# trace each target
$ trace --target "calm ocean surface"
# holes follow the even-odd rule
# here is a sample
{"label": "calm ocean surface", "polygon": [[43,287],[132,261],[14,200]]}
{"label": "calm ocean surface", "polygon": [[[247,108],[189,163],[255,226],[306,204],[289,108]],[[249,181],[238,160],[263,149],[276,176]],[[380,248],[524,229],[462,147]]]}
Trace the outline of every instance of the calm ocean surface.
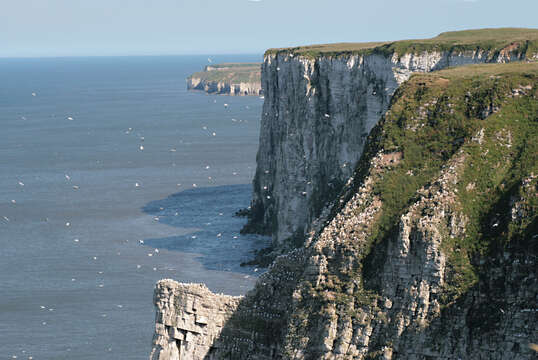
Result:
{"label": "calm ocean surface", "polygon": [[[211,96],[185,90],[185,78],[208,63],[207,56],[180,56],[176,57],[131,57],[40,59],[0,59],[0,359],[144,359],[148,359],[154,327],[153,291],[156,280],[170,278],[186,282],[204,282],[214,291],[241,295],[252,287],[258,272],[237,265],[250,257],[253,249],[267,245],[268,238],[238,235],[245,219],[233,217],[234,212],[249,205],[251,193],[250,183],[254,174],[262,100],[256,97]],[[236,61],[261,61],[261,56],[213,56],[213,62]]]}

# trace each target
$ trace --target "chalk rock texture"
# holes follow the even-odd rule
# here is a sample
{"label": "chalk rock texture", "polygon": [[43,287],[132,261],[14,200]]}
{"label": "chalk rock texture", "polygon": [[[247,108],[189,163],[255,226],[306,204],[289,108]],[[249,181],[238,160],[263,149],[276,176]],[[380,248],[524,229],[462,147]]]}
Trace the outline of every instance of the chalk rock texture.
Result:
{"label": "chalk rock texture", "polygon": [[276,247],[288,246],[295,241],[303,240],[313,220],[320,215],[326,204],[338,194],[352,173],[362,153],[368,134],[388,108],[392,96],[398,87],[415,72],[430,72],[448,67],[491,62],[506,62],[524,59],[525,54],[514,52],[493,53],[479,48],[473,51],[426,51],[421,53],[356,55],[320,56],[313,58],[294,55],[292,50],[266,54],[262,68],[262,86],[265,99],[262,115],[259,150],[257,156],[257,167],[253,185],[252,216],[244,231],[271,234]]}

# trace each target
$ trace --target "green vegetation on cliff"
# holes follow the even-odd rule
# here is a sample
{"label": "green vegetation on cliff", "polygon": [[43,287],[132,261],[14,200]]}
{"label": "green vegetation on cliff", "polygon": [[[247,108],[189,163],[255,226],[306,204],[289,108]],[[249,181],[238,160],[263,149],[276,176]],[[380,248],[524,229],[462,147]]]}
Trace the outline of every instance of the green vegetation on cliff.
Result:
{"label": "green vegetation on cliff", "polygon": [[497,55],[503,51],[529,55],[538,53],[538,29],[512,28],[500,28],[496,29],[483,29],[448,32],[442,33],[436,37],[429,39],[406,40],[390,42],[348,43],[325,44],[287,48],[268,49],[266,55],[282,53],[288,53],[313,58],[320,56],[334,56],[356,54],[363,55],[377,53],[388,55],[392,54],[419,53],[426,51],[444,51],[453,52],[472,51],[480,49],[489,52],[489,56]]}
{"label": "green vegetation on cliff", "polygon": [[231,84],[253,82],[260,83],[261,73],[261,63],[221,63],[223,64],[209,65],[205,67],[204,71],[194,73],[188,79],[197,78],[203,81],[218,82],[226,82]]}
{"label": "green vegetation on cliff", "polygon": [[455,199],[458,208],[468,220],[464,238],[446,236],[446,241],[453,273],[453,282],[448,284],[454,296],[459,296],[478,281],[479,266],[471,260],[489,255],[494,250],[505,249],[514,238],[518,238],[537,214],[536,196],[528,199],[535,211],[519,225],[510,224],[507,200],[518,195],[525,179],[538,174],[538,103],[537,99],[538,63],[514,63],[506,65],[479,65],[449,69],[425,75],[415,75],[398,91],[390,111],[380,123],[374,148],[388,153],[397,152],[402,153],[402,161],[383,177],[374,187],[383,204],[383,210],[370,239],[371,244],[380,243],[395,233],[401,216],[420,194],[419,189],[434,186],[436,176],[460,150],[465,160],[463,170],[459,176]]}
{"label": "green vegetation on cliff", "polygon": [[[252,293],[247,296],[223,333],[238,337],[256,334],[257,345],[240,344],[226,356],[248,358],[245,354],[270,354],[273,348],[281,347],[285,358],[331,358],[344,348],[338,346],[341,337],[345,337],[357,347],[364,346],[364,358],[380,358],[384,350],[400,342],[401,359],[407,348],[436,356],[445,342],[450,353],[455,345],[449,338],[472,353],[477,351],[467,339],[487,334],[504,337],[500,309],[526,309],[534,300],[532,290],[515,299],[506,296],[516,284],[514,278],[533,289],[529,270],[538,254],[536,235],[538,231],[538,63],[513,63],[476,65],[412,76],[395,94],[389,110],[372,131],[351,183],[347,185],[321,230],[306,247],[279,258]],[[428,348],[419,349],[404,342],[399,325],[409,330],[410,343],[425,338],[417,333],[427,328]],[[408,253],[402,256],[398,247],[406,242],[401,237],[408,237]],[[430,316],[416,314],[429,301]],[[348,334],[360,334],[361,329],[371,332],[355,338]],[[366,345],[357,344],[358,338],[368,340]],[[400,321],[403,317],[412,321],[404,326]],[[419,294],[424,285],[427,294]],[[268,317],[253,315],[259,311]]]}
{"label": "green vegetation on cliff", "polygon": [[[442,312],[431,318],[407,325],[417,330],[432,326],[429,346],[437,346],[447,339],[447,331],[465,331],[470,337],[504,331],[499,325],[502,315],[501,309],[532,307],[533,293],[514,298],[504,295],[520,287],[519,281],[531,290],[535,283],[530,273],[538,253],[538,92],[538,62],[471,66],[412,76],[395,94],[390,109],[372,131],[352,183],[344,191],[323,231],[313,243],[311,258],[326,258],[316,282],[305,279],[300,283],[298,301],[290,319],[288,338],[291,349],[301,348],[313,357],[322,357],[326,326],[373,326],[378,333],[369,346],[367,355],[378,358],[382,350],[401,340],[394,338],[399,316],[405,316],[409,302],[439,304]],[[424,300],[406,286],[430,285],[430,292]],[[430,324],[438,315],[443,320],[435,327]],[[436,255],[424,253],[439,246]],[[405,246],[409,246],[408,253],[402,257]],[[432,280],[441,275],[438,285]],[[386,300],[395,289],[400,289],[393,295]],[[304,338],[310,339],[305,347]]]}

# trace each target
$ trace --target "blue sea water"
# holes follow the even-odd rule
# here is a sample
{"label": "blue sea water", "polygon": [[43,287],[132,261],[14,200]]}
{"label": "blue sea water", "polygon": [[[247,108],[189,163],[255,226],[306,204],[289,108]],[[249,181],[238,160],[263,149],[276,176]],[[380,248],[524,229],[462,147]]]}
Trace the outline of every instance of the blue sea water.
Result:
{"label": "blue sea water", "polygon": [[[128,57],[29,59],[0,59],[0,359],[131,359],[148,359],[154,326],[153,289],[156,281],[163,278],[206,283],[213,291],[242,295],[251,287],[260,271],[237,264],[250,258],[253,250],[267,245],[268,238],[238,235],[245,219],[232,216],[236,211],[249,205],[251,193],[250,183],[254,174],[262,100],[256,97],[209,96],[203,93],[185,91],[185,77],[207,65],[207,56],[171,56],[167,57]],[[260,56],[213,56],[214,62],[235,61],[261,61]]]}

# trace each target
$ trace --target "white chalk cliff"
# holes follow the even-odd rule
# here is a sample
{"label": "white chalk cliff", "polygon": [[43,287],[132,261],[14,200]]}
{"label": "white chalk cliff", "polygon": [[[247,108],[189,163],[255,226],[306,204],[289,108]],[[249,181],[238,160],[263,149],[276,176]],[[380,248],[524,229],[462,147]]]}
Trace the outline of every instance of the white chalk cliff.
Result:
{"label": "white chalk cliff", "polygon": [[262,94],[261,85],[259,82],[241,82],[219,81],[214,81],[203,79],[196,77],[189,77],[187,80],[187,90],[199,90],[211,94],[238,96],[258,96]]}
{"label": "white chalk cliff", "polygon": [[369,132],[387,110],[395,90],[415,72],[429,72],[449,67],[488,62],[505,62],[524,59],[526,55],[517,48],[499,53],[478,48],[473,51],[428,51],[420,53],[388,54],[375,53],[364,55],[345,54],[333,56],[304,57],[285,50],[266,54],[262,68],[262,85],[265,98],[263,109],[252,204],[252,216],[246,231],[272,234],[275,245],[280,246],[292,237],[301,242],[314,219],[319,216],[329,200],[337,195],[351,175],[360,157]]}

